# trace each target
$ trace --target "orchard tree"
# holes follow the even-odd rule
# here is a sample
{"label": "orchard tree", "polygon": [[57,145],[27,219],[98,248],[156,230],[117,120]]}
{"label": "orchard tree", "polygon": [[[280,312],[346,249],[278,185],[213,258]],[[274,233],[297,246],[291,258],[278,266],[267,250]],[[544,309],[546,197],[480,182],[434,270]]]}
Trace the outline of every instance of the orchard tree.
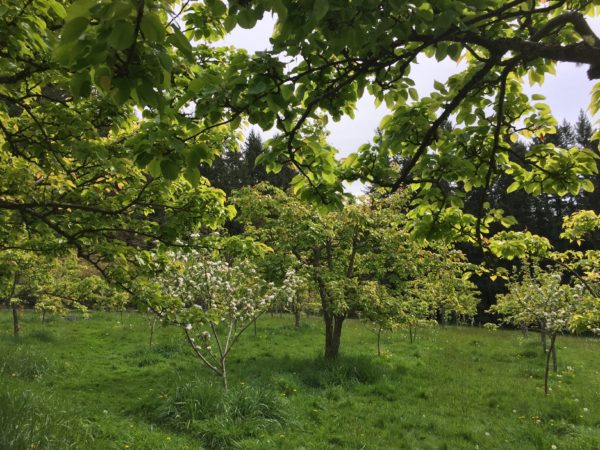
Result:
{"label": "orchard tree", "polygon": [[260,185],[253,189],[246,188],[239,191],[234,200],[239,211],[238,219],[245,227],[246,233],[268,244],[276,254],[282,254],[311,270],[312,281],[320,300],[325,328],[325,358],[335,358],[339,352],[343,323],[350,314],[360,313],[382,325],[382,330],[406,314],[398,303],[406,296],[411,283],[432,268],[428,265],[443,261],[444,257],[434,254],[444,246],[428,248],[428,244],[415,241],[405,229],[408,221],[405,214],[407,199],[398,194],[385,199],[362,198],[353,203],[349,201],[342,210],[320,212],[278,189],[267,185]]}
{"label": "orchard tree", "polygon": [[[469,279],[476,268],[467,262],[463,253],[459,251],[446,248],[438,248],[436,252],[431,251],[419,257],[422,265],[420,274],[410,284],[411,293],[420,301],[428,305],[429,318],[439,318],[440,323],[445,324],[450,317],[454,316],[458,322],[463,322],[475,315],[478,302],[479,304],[478,292],[475,285]],[[416,311],[422,309],[417,306]]]}
{"label": "orchard tree", "polygon": [[320,300],[325,328],[325,358],[333,358],[337,356],[341,341],[342,326],[349,313],[360,309],[359,276],[360,267],[357,262],[363,252],[368,251],[366,237],[369,232],[369,205],[349,205],[340,211],[324,211],[320,213],[309,205],[293,197],[274,187],[262,184],[253,189],[242,189],[236,194],[235,203],[239,210],[238,220],[244,225],[246,233],[268,244],[277,253],[283,254],[295,260],[296,264],[310,268],[312,282]]}
{"label": "orchard tree", "polygon": [[[228,388],[226,361],[232,349],[244,331],[265,312],[278,296],[294,295],[293,286],[286,284],[286,279],[282,288],[266,281],[250,258],[238,258],[228,261],[214,252],[191,250],[186,252],[170,252],[166,255],[172,260],[161,275],[159,283],[164,293],[159,302],[152,305],[153,309],[162,319],[180,326],[184,332],[188,343],[202,363],[222,378],[224,389]],[[290,272],[288,279],[295,275]]]}
{"label": "orchard tree", "polygon": [[302,313],[309,309],[313,310],[318,307],[318,303],[311,297],[315,294],[311,288],[310,277],[306,272],[305,268],[299,271],[291,267],[286,270],[284,281],[287,292],[279,296],[278,303],[282,309],[291,313],[294,318],[294,327],[297,329],[301,327]]}
{"label": "orchard tree", "polygon": [[556,346],[556,339],[559,334],[566,331],[573,332],[582,330],[587,331],[600,331],[598,327],[600,323],[600,299],[592,297],[582,284],[570,284],[562,282],[562,274],[558,271],[546,271],[536,267],[520,271],[520,279],[512,280],[508,285],[508,293],[498,297],[497,304],[493,306],[492,310],[502,315],[504,322],[515,324],[531,324],[544,323],[544,327],[550,338],[550,346],[545,356],[544,392],[548,395],[548,378],[551,355],[553,362],[553,370],[557,371]]}
{"label": "orchard tree", "polygon": [[12,310],[13,318],[13,333],[16,338],[20,332],[19,311],[25,304],[32,304],[36,311],[40,312],[44,322],[47,314],[66,314],[71,310],[77,310],[86,313],[89,306],[100,306],[109,301],[127,302],[127,294],[110,286],[107,282],[93,266],[77,257],[74,251],[52,256],[20,250],[11,250],[0,253],[0,283],[1,295]]}
{"label": "orchard tree", "polygon": [[360,286],[361,294],[364,298],[364,304],[361,312],[361,316],[367,324],[367,327],[375,333],[377,337],[377,354],[381,357],[381,336],[384,331],[392,331],[407,321],[407,313],[400,297],[391,292],[386,286],[376,281],[369,281],[364,283]]}

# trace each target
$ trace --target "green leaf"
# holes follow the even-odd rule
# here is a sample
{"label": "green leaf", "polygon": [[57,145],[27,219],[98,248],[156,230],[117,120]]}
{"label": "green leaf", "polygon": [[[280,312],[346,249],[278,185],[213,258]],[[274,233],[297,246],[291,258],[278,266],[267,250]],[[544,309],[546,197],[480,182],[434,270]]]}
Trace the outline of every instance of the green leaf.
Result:
{"label": "green leaf", "polygon": [[327,13],[329,9],[329,4],[328,0],[315,0],[314,4],[313,5],[313,10],[312,15],[315,21],[318,22],[322,20],[325,16]]}
{"label": "green leaf", "polygon": [[76,17],[64,25],[61,32],[61,44],[69,43],[76,40],[83,34],[86,29],[89,22],[87,18],[83,17]]}
{"label": "green leaf", "polygon": [[91,81],[89,72],[81,72],[74,75],[71,79],[70,86],[74,99],[80,99],[89,96],[91,89]]}
{"label": "green leaf", "polygon": [[218,0],[206,0],[206,4],[209,9],[213,15],[217,16],[221,16],[225,14],[227,11],[227,7],[222,1]]}
{"label": "green leaf", "polygon": [[67,14],[65,9],[58,1],[54,0],[49,0],[48,4],[50,9],[60,18],[64,19],[65,18]]}
{"label": "green leaf", "polygon": [[237,18],[237,22],[239,26],[245,29],[252,29],[256,24],[257,18],[254,12],[250,9],[244,8],[238,13]]}
{"label": "green leaf", "polygon": [[111,94],[112,99],[116,104],[120,105],[126,102],[130,98],[131,92],[131,81],[127,78],[118,78],[114,79],[112,84],[114,88]]}
{"label": "green leaf", "polygon": [[185,57],[189,60],[193,58],[192,47],[189,41],[182,32],[175,27],[173,33],[170,37],[170,42],[182,52]]}
{"label": "green leaf", "polygon": [[457,61],[459,60],[462,52],[462,47],[459,43],[453,43],[448,46],[447,51],[448,55],[452,60]]}
{"label": "green leaf", "polygon": [[145,39],[146,39],[152,42],[159,42],[163,40],[165,36],[165,29],[163,23],[157,15],[153,13],[149,13],[143,16],[140,26]]}
{"label": "green leaf", "polygon": [[66,21],[68,22],[75,18],[80,17],[90,17],[90,8],[97,4],[97,0],[77,0],[69,6],[67,12]]}
{"label": "green leaf", "polygon": [[595,189],[595,187],[593,183],[590,179],[583,179],[581,182],[581,186],[584,191],[589,192],[593,192]]}
{"label": "green leaf", "polygon": [[167,53],[163,52],[159,52],[157,55],[157,59],[158,58],[161,65],[166,71],[171,72],[173,68],[173,62],[171,58]]}
{"label": "green leaf", "polygon": [[511,193],[514,192],[520,188],[521,186],[520,182],[516,181],[509,185],[507,189],[507,193]]}
{"label": "green leaf", "polygon": [[187,166],[184,172],[185,179],[186,178],[195,188],[199,183],[201,178],[200,173],[197,167]]}
{"label": "green leaf", "polygon": [[204,162],[211,161],[213,158],[213,153],[206,143],[198,143],[192,145],[187,155],[186,161],[188,166],[196,167],[200,164]]}
{"label": "green leaf", "polygon": [[506,228],[508,228],[518,223],[514,216],[507,216],[502,218],[501,219],[501,224]]}
{"label": "green leaf", "polygon": [[248,93],[252,95],[255,95],[260,94],[266,91],[267,87],[264,82],[260,81],[258,82],[253,82],[248,89]]}
{"label": "green leaf", "polygon": [[152,84],[146,81],[144,81],[135,88],[138,97],[141,102],[150,106],[158,107],[160,102],[160,97],[158,93],[152,88]]}
{"label": "green leaf", "polygon": [[128,21],[124,21],[120,20],[115,23],[114,27],[109,36],[107,40],[108,44],[112,47],[118,50],[124,50],[130,48],[134,41],[135,28],[134,24]]}
{"label": "green leaf", "polygon": [[160,166],[161,172],[165,178],[170,180],[174,180],[178,177],[179,173],[179,165],[174,161],[170,159],[165,159],[161,161]]}

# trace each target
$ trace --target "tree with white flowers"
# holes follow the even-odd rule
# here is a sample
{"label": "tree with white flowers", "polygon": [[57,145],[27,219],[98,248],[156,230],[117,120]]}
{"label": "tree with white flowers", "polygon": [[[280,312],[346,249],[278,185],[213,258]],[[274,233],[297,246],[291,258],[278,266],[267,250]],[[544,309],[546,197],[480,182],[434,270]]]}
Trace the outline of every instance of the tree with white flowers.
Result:
{"label": "tree with white flowers", "polygon": [[508,293],[498,296],[497,304],[493,306],[492,310],[502,315],[504,322],[518,325],[523,323],[527,325],[543,323],[550,340],[550,346],[546,354],[546,360],[544,382],[544,391],[548,395],[548,378],[551,355],[553,360],[553,369],[557,371],[556,348],[556,338],[560,333],[568,331],[573,332],[582,330],[595,332],[599,332],[600,314],[600,303],[598,298],[591,295],[581,283],[564,283],[560,272],[543,270],[536,266],[531,266],[522,271],[520,280],[513,280],[508,285]]}
{"label": "tree with white flowers", "polygon": [[186,253],[172,253],[173,263],[165,270],[160,280],[165,294],[163,299],[154,309],[162,318],[183,328],[187,341],[196,355],[205,365],[222,378],[224,389],[228,388],[226,361],[233,347],[243,333],[279,296],[294,295],[288,281],[293,275],[290,271],[282,287],[267,281],[257,270],[256,266],[249,258],[227,261],[213,253],[192,250]]}

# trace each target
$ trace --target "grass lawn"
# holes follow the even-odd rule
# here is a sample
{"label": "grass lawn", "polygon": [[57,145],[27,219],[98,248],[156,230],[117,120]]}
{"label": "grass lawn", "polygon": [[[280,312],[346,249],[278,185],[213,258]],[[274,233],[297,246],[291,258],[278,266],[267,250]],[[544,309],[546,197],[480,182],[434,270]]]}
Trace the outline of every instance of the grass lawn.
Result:
{"label": "grass lawn", "polygon": [[294,330],[292,317],[266,317],[259,319],[256,337],[251,327],[234,348],[229,360],[230,390],[223,396],[220,380],[194,358],[179,329],[157,327],[152,350],[148,348],[149,323],[138,313],[125,314],[123,325],[118,314],[94,313],[90,319],[69,321],[56,318],[44,324],[31,311],[24,314],[21,339],[13,339],[10,313],[0,311],[0,449],[199,449],[203,448],[280,449],[600,449],[600,340],[559,336],[557,340],[559,372],[550,379],[552,390],[547,398],[543,393],[543,356],[537,333],[525,338],[518,332],[449,327],[420,330],[415,343],[410,344],[405,331],[387,335],[382,340],[384,355],[376,357],[376,337],[358,321],[345,322],[340,359],[330,364],[321,359],[323,325],[318,317],[305,320],[302,328]]}

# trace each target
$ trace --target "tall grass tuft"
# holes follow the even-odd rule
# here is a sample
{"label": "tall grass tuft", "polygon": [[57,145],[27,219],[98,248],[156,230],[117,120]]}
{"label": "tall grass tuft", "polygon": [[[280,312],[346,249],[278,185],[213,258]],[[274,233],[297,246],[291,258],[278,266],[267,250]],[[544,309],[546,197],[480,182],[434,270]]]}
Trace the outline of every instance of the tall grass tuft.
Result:
{"label": "tall grass tuft", "polygon": [[200,439],[203,445],[211,449],[224,449],[239,446],[244,439],[258,436],[264,431],[273,427],[280,427],[289,422],[289,418],[284,412],[283,400],[274,392],[259,386],[247,385],[234,386],[224,393],[220,384],[198,380],[182,384],[176,388],[172,394],[160,398],[152,397],[145,401],[139,408],[149,421],[157,425],[188,433]]}
{"label": "tall grass tuft", "polygon": [[50,450],[59,449],[84,448],[91,438],[85,434],[75,419],[64,413],[51,396],[40,399],[32,391],[26,390],[13,393],[4,389],[0,394],[0,445],[0,449],[24,450],[33,448]]}
{"label": "tall grass tuft", "polygon": [[24,346],[18,345],[9,348],[7,352],[3,354],[0,360],[0,374],[7,376],[28,380],[38,379],[46,375],[55,373],[59,368],[57,364],[52,362],[46,357],[38,352]]}

